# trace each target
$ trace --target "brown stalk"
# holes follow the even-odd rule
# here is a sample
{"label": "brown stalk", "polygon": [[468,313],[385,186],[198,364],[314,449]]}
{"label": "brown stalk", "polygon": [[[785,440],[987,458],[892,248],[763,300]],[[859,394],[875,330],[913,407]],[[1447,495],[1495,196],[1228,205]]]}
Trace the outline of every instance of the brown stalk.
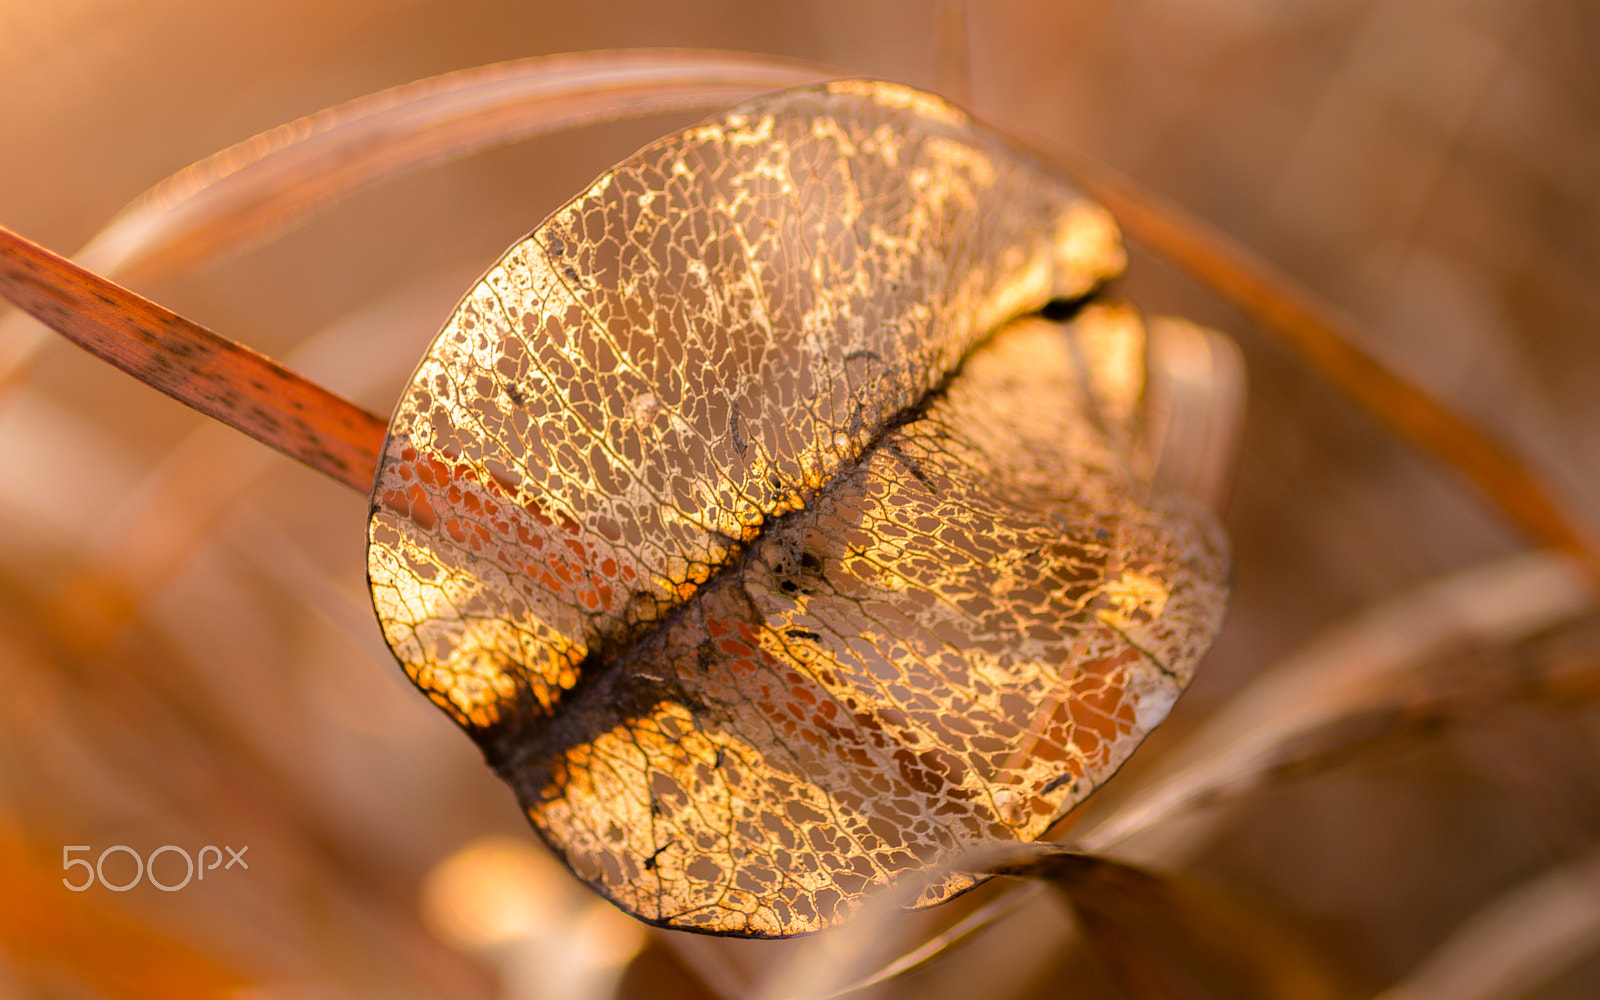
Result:
{"label": "brown stalk", "polygon": [[364,494],[370,491],[387,422],[242,345],[236,344],[0,226],[0,294],[97,357],[196,410],[238,430]]}

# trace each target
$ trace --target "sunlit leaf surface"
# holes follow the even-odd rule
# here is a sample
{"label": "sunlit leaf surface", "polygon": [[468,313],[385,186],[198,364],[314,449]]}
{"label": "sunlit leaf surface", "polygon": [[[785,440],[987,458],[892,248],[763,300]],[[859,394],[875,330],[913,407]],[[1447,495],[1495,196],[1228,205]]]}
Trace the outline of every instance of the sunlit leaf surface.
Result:
{"label": "sunlit leaf surface", "polygon": [[[975,843],[1033,838],[1111,773],[1170,708],[1221,621],[1227,555],[1209,517],[1151,495],[1140,426],[1145,338],[1130,308],[1091,304],[1068,326],[1008,319],[1090,293],[1120,269],[1123,257],[1110,219],[1057,177],[936,99],[895,85],[842,82],[765,98],[649,147],[605,176],[515,247],[469,293],[425,358],[394,417],[375,489],[368,561],[375,602],[389,643],[418,685],[470,733],[574,872],[648,922],[721,933],[776,936],[818,929],[849,915],[866,889]],[[972,883],[956,874],[922,896],[932,903]]]}

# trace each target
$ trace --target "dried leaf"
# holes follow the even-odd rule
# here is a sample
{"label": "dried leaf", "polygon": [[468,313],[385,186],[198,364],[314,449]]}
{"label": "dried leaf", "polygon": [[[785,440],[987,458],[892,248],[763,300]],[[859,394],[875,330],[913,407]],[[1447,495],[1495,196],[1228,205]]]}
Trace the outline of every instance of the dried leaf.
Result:
{"label": "dried leaf", "polygon": [[[1006,319],[1091,292],[1123,264],[1110,219],[1054,174],[936,98],[888,84],[843,82],[762,99],[650,147],[606,175],[509,252],[467,296],[422,363],[392,422],[374,493],[368,564],[387,640],[418,685],[472,735],[573,870],[622,907],[655,924],[723,933],[776,937],[817,929],[849,915],[866,890],[974,844],[1035,836],[1112,773],[1172,705],[1221,620],[1227,557],[1219,529],[1198,509],[1151,493],[1152,456],[1140,437],[1144,336],[1130,309],[1096,305],[1063,329]],[[920,897],[934,903],[974,882],[952,874]]]}

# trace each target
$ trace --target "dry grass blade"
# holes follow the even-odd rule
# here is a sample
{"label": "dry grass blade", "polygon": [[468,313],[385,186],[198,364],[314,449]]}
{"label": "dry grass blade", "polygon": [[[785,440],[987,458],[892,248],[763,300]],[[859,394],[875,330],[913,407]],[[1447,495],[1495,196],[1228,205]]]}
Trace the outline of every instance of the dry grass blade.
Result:
{"label": "dry grass blade", "polygon": [[991,873],[1046,880],[1068,899],[1092,948],[1131,998],[1209,997],[1244,998],[1333,998],[1340,994],[1317,959],[1278,924],[1207,885],[1177,874],[1161,873],[1047,844],[1028,844],[998,849],[981,870]]}
{"label": "dry grass blade", "polygon": [[1600,855],[1599,851],[1578,862],[1550,872],[1512,890],[1472,919],[1405,981],[1382,994],[1378,1000],[1499,1000],[1531,993],[1577,959],[1592,952],[1600,941]]}
{"label": "dry grass blade", "polygon": [[828,67],[772,57],[712,51],[644,49],[544,56],[460,71],[380,91],[276,128],[208,157],[157,186],[114,218],[80,255],[86,265],[103,271],[167,272],[285,231],[316,210],[365,186],[415,168],[541,133],[634,116],[721,106],[758,94],[841,75]]}
{"label": "dry grass blade", "polygon": [[1357,403],[1411,441],[1457,469],[1517,526],[1541,544],[1582,558],[1590,574],[1600,579],[1600,550],[1587,527],[1575,519],[1536,472],[1515,452],[1439,399],[1360,348],[1354,322],[1295,279],[1204,222],[1100,163],[1052,150],[1057,163],[1114,214],[1129,237],[1143,243],[1260,322],[1263,326]]}
{"label": "dry grass blade", "polygon": [[[700,50],[643,49],[543,56],[456,72],[389,89],[330,108],[256,136],[194,164],[156,186],[121,212],[75,257],[85,266],[106,275],[150,277],[183,269],[281,234],[330,204],[366,186],[416,168],[541,133],[634,116],[722,106],[762,93],[841,75],[828,67],[775,57]],[[37,327],[10,322],[0,325],[0,384],[12,379],[47,338]]]}
{"label": "dry grass blade", "polygon": [[81,347],[171,397],[258,440],[362,493],[369,492],[387,422],[242,346],[221,337],[9,231],[0,226],[0,293]]}
{"label": "dry grass blade", "polygon": [[1342,704],[1343,713],[1294,732],[1232,779],[1234,783],[1213,790],[1212,798],[1224,798],[1247,789],[1258,781],[1309,774],[1369,753],[1385,741],[1414,737],[1447,725],[1462,725],[1517,703],[1535,704],[1552,709],[1571,709],[1600,701],[1600,662],[1591,656],[1569,657],[1546,655],[1508,669],[1497,663],[1486,669],[1463,669],[1462,659],[1448,656],[1411,675],[1395,677]]}

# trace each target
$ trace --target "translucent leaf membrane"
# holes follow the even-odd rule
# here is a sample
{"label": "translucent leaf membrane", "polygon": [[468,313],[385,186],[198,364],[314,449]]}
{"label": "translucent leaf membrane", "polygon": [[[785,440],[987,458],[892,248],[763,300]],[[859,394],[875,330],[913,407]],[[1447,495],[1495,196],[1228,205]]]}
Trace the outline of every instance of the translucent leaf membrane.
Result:
{"label": "translucent leaf membrane", "polygon": [[[546,838],[581,878],[649,922],[718,933],[781,936],[822,928],[850,914],[865,891],[974,843],[1034,837],[1111,773],[1170,708],[1221,621],[1227,558],[1220,533],[1205,515],[1153,496],[1141,425],[1145,339],[1127,307],[1091,305],[1069,327],[1005,321],[1056,300],[1079,300],[1121,269],[1123,256],[1109,217],[1059,178],[936,98],[890,84],[839,82],[762,99],[651,146],[606,175],[509,252],[466,297],[422,362],[392,421],[373,496],[368,569],[387,640],[418,685],[476,739]],[[954,874],[922,896],[933,903],[973,883]]]}

